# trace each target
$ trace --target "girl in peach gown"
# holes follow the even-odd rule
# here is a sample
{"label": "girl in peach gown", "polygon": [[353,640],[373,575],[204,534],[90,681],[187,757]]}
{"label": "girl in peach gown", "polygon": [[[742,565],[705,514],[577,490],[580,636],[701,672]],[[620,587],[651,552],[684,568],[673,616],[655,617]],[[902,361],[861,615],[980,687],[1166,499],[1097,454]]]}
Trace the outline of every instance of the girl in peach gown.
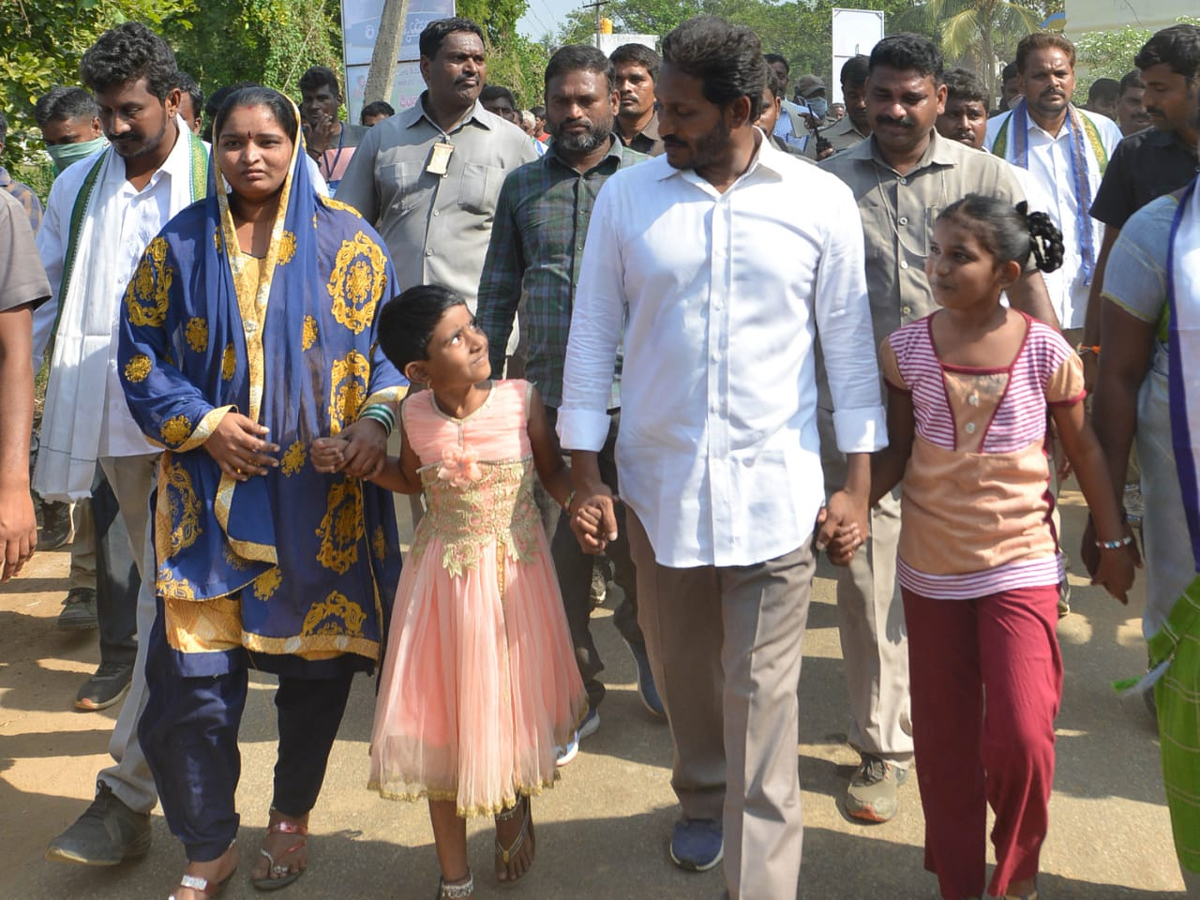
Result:
{"label": "girl in peach gown", "polygon": [[[534,471],[557,502],[568,508],[572,495],[570,478],[536,390],[524,380],[491,382],[486,338],[460,297],[435,285],[407,289],[380,313],[379,340],[385,355],[412,380],[431,389],[410,395],[400,407],[402,451],[372,481],[403,494],[424,490],[429,510],[420,522],[400,580],[385,658],[371,743],[370,787],[388,799],[428,799],[441,873],[438,897],[472,897],[473,879],[466,859],[466,816],[496,816],[496,878],[511,884],[526,872],[533,860],[535,841],[529,798],[557,780],[556,748],[567,745],[588,708],[533,490]],[[339,441],[334,437],[314,444],[313,462],[332,471],[340,466]]]}

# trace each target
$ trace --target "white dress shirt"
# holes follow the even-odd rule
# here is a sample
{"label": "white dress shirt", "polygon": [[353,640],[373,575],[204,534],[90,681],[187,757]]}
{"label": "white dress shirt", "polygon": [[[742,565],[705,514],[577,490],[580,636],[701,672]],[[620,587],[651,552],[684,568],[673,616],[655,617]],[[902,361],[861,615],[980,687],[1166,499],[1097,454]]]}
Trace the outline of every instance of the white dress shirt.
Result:
{"label": "white dress shirt", "polygon": [[[120,299],[147,245],[178,210],[171,210],[171,179],[190,179],[191,157],[188,141],[180,139],[146,186],[139,191],[126,180],[123,162],[118,156],[108,168],[104,183],[96,186],[97,192],[106,188],[116,193],[122,214],[102,223],[104,229],[118,229],[119,249],[115,254],[81,251],[88,265],[101,267],[100,278]],[[117,330],[121,303],[113,303],[112,339],[107,351],[107,377],[104,385],[96,385],[96,396],[75,398],[77,415],[92,416],[102,412],[98,453],[99,457],[121,457],[157,453],[160,449],[149,442],[130,414],[117,368]],[[91,157],[66,169],[54,183],[48,200],[43,225],[37,236],[38,249],[51,284],[53,298],[60,303],[59,293],[70,232],[70,221],[76,198],[96,158]],[[74,278],[84,277],[77,268]]]}
{"label": "white dress shirt", "polygon": [[816,417],[814,338],[820,334],[833,392],[839,450],[871,453],[887,443],[865,280],[861,223],[853,196],[839,180],[763,143],[749,169],[723,195],[692,170],[676,170],[662,156],[614,174],[598,194],[585,246],[571,324],[558,428],[564,448],[599,451],[607,436],[609,391],[623,327],[622,420],[616,449],[622,498],[643,522],[659,563],[671,567],[752,565],[791,552],[808,540],[824,496]]}
{"label": "white dress shirt", "polygon": [[[1078,226],[1078,199],[1076,195],[1069,129],[1065,120],[1057,135],[1052,135],[1027,115],[1029,178],[1024,182],[1030,209],[1047,212],[1063,234],[1064,258],[1062,267],[1052,273],[1042,273],[1056,313],[1063,328],[1080,328],[1084,326],[1090,283],[1083,270],[1082,238]],[[1122,138],[1120,130],[1111,119],[1078,108],[1079,115],[1088,119],[1095,125],[1103,147],[1105,165]],[[1091,195],[1094,199],[1103,176],[1103,168],[1085,134],[1084,144]],[[985,144],[990,153],[1000,129],[1013,115],[1010,111],[989,119]],[[1084,221],[1092,228],[1093,256],[1098,257],[1103,236],[1103,224],[1090,218],[1090,210],[1084,210]],[[1006,140],[1006,160],[1015,161],[1015,141],[1010,125]]]}

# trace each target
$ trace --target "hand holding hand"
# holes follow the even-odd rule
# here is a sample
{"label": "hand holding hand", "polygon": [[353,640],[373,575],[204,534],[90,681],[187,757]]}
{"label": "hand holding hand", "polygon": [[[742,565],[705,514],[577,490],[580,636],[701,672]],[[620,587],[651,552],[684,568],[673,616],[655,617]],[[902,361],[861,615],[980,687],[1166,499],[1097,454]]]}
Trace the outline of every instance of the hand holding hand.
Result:
{"label": "hand holding hand", "polygon": [[1102,586],[1115,598],[1127,606],[1128,600],[1127,593],[1135,578],[1134,570],[1142,566],[1140,554],[1134,542],[1125,547],[1099,550],[1100,558],[1097,570],[1092,580],[1092,584]]}
{"label": "hand holding hand", "polygon": [[616,539],[618,535],[615,513],[614,499],[607,487],[601,485],[601,490],[589,497],[575,497],[569,511],[571,527],[583,552],[594,555],[602,553],[609,542]]}
{"label": "hand holding hand", "polygon": [[334,436],[315,439],[312,443],[310,449],[310,457],[316,471],[326,474],[338,473],[345,465],[345,456],[344,452],[347,444],[346,440],[340,436]]}
{"label": "hand holding hand", "polygon": [[270,429],[238,413],[230,410],[222,419],[214,431],[205,441],[202,446],[217,463],[223,473],[241,482],[248,481],[252,475],[266,475],[269,468],[279,467],[279,461],[274,454],[280,453],[280,447],[265,440]]}
{"label": "hand holding hand", "polygon": [[388,438],[385,427],[375,419],[363,418],[346,427],[340,434],[344,444],[344,471],[352,477],[369,479],[378,476],[385,464]]}

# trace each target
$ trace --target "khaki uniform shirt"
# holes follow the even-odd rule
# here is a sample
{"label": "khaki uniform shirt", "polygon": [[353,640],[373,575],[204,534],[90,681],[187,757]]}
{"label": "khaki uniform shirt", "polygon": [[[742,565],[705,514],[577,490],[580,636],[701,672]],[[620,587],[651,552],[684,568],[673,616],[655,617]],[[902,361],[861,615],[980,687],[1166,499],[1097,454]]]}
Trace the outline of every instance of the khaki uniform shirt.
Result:
{"label": "khaki uniform shirt", "polygon": [[867,136],[858,131],[847,115],[825,129],[821,131],[821,136],[829,140],[835,152],[848,149],[866,140]]}
{"label": "khaki uniform shirt", "polygon": [[997,197],[1012,205],[1026,199],[1008,164],[990,154],[944,139],[933,131],[928,149],[915,168],[902,177],[881,159],[874,136],[822,162],[820,166],[839,176],[851,189],[859,206],[864,233],[867,283],[877,348],[898,327],[926,316],[937,309],[924,269],[934,222],[941,211],[970,192]]}
{"label": "khaki uniform shirt", "polygon": [[[338,187],[337,199],[354,207],[378,230],[389,248],[401,290],[423,283],[439,283],[463,296],[473,312],[500,189],[508,172],[539,157],[533,143],[521,129],[484,109],[479,103],[447,134],[424,113],[425,94],[416,105],[368,129]],[[444,176],[429,171],[436,143],[453,144]]]}
{"label": "khaki uniform shirt", "polygon": [[23,206],[6,191],[0,191],[0,312],[28,304],[36,308],[48,299],[51,293],[49,283],[36,248],[33,232]]}

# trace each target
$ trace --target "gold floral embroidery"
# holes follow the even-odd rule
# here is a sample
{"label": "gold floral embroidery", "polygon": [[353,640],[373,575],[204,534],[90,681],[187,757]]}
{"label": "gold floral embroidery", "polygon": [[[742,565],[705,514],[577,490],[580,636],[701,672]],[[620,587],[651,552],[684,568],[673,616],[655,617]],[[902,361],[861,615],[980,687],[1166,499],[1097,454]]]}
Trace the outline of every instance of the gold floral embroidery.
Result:
{"label": "gold floral embroidery", "polygon": [[147,247],[125,293],[126,306],[131,324],[140,327],[161,327],[165,322],[170,288],[174,277],[173,269],[166,264],[167,242],[162,236],[153,239]]}
{"label": "gold floral embroidery", "polygon": [[365,534],[361,488],[357,479],[347,478],[331,486],[328,495],[328,507],[316,532],[321,542],[316,558],[323,566],[344,575],[358,559],[358,544]]}
{"label": "gold floral embroidery", "polygon": [[332,313],[335,319],[357,335],[370,325],[373,319],[377,302],[383,291],[386,259],[383,250],[361,231],[356,233],[354,239],[342,242],[327,288],[332,301]]}
{"label": "gold floral embroidery", "polygon": [[346,423],[354,421],[367,393],[370,362],[368,358],[356,351],[352,351],[343,359],[334,361],[331,370],[331,391],[328,411],[331,423],[331,434],[339,434]]}
{"label": "gold floral embroidery", "polygon": [[312,224],[314,229],[318,229],[318,217],[315,211],[312,218]]}
{"label": "gold floral embroidery", "polygon": [[194,589],[185,577],[177,577],[167,566],[163,566],[158,569],[157,582],[157,591],[165,597],[192,601],[196,599]]}
{"label": "gold floral embroidery", "polygon": [[185,339],[190,348],[198,353],[202,353],[207,349],[208,341],[208,328],[206,320],[201,317],[193,317],[188,320],[185,330]]}
{"label": "gold floral embroidery", "polygon": [[253,580],[253,593],[259,601],[266,602],[272,597],[280,585],[282,578],[281,570],[277,566],[271,568]]}
{"label": "gold floral embroidery", "polygon": [[362,627],[367,617],[361,606],[337,591],[332,591],[324,601],[313,605],[306,616],[300,634],[307,636],[321,634],[344,634],[362,636]]}
{"label": "gold floral embroidery", "polygon": [[194,490],[190,474],[179,464],[169,464],[164,467],[162,484],[166,492],[170,531],[170,556],[193,545],[203,530],[199,522],[202,506]]}
{"label": "gold floral embroidery", "polygon": [[213,233],[213,240],[215,251],[219,256],[222,252],[222,246],[220,233],[220,229],[215,229]]}
{"label": "gold floral embroidery", "polygon": [[222,356],[221,373],[223,380],[231,380],[235,374],[236,368],[236,352],[233,344],[229,343],[225,348]]}
{"label": "gold floral embroidery", "polygon": [[[320,199],[326,207],[337,210],[348,212],[361,219],[362,215],[356,208],[342,201],[337,200],[331,197],[321,197]],[[315,226],[315,213],[314,215],[314,228]]]}
{"label": "gold floral embroidery", "polygon": [[233,569],[237,571],[243,571],[250,567],[250,561],[238,556],[230,547],[228,543],[224,543],[222,549],[223,560]]}
{"label": "gold floral embroidery", "polygon": [[286,450],[281,459],[281,469],[284,476],[289,477],[293,475],[303,467],[306,459],[306,454],[305,447],[302,441],[297,440]]}
{"label": "gold floral embroidery", "polygon": [[481,477],[462,488],[438,477],[438,467],[425,468],[421,473],[431,512],[422,521],[413,542],[412,559],[417,559],[425,550],[432,539],[437,538],[443,545],[442,565],[453,576],[479,565],[483,548],[494,540],[498,543],[498,554],[516,560],[528,560],[540,552],[536,534],[542,527],[538,510],[533,498],[534,469],[530,459],[500,462],[480,462]]}
{"label": "gold floral embroidery", "polygon": [[307,314],[303,319],[302,338],[302,350],[307,351],[315,344],[318,336],[318,326],[315,318]]}
{"label": "gold floral embroidery", "polygon": [[284,230],[281,234],[278,248],[277,265],[285,265],[291,261],[295,256],[297,243],[296,235],[290,231]]}
{"label": "gold floral embroidery", "polygon": [[142,354],[137,354],[131,358],[124,368],[124,376],[127,381],[133,383],[139,383],[145,380],[148,376],[152,368],[152,362],[149,356]]}
{"label": "gold floral embroidery", "polygon": [[161,434],[167,444],[172,445],[179,445],[185,442],[193,430],[189,419],[181,414],[168,419],[161,427]]}
{"label": "gold floral embroidery", "polygon": [[385,559],[387,554],[387,543],[385,531],[383,525],[377,525],[373,532],[371,541],[373,551],[377,559],[381,561]]}

